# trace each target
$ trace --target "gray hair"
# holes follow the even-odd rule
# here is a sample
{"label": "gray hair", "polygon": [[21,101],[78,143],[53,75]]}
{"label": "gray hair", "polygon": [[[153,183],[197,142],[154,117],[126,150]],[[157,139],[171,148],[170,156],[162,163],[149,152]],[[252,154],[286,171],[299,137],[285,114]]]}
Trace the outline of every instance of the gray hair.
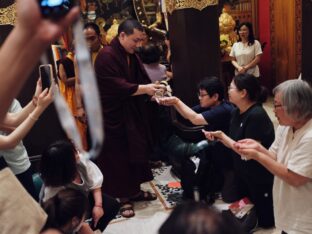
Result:
{"label": "gray hair", "polygon": [[288,80],[276,86],[273,90],[273,94],[281,93],[282,97],[282,104],[286,107],[285,110],[288,115],[295,120],[298,121],[311,118],[312,116],[312,90],[309,84],[302,80]]}

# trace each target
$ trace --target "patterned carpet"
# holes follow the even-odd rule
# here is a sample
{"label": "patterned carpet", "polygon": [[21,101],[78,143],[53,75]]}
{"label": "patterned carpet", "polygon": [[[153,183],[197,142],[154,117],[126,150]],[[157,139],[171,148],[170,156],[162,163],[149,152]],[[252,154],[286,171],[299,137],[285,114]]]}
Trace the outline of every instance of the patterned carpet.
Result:
{"label": "patterned carpet", "polygon": [[178,204],[182,202],[182,193],[183,191],[181,187],[180,183],[178,179],[172,176],[170,172],[171,166],[163,166],[163,167],[155,169],[153,169],[154,180],[150,183],[152,188],[163,205],[166,210],[168,209],[172,209]]}
{"label": "patterned carpet", "polygon": [[[108,234],[121,234],[125,233],[130,234],[158,234],[158,229],[160,226],[166,219],[175,205],[182,201],[182,188],[177,187],[179,180],[170,174],[171,166],[164,166],[158,169],[153,169],[154,179],[153,181],[142,185],[143,190],[155,192],[159,196],[157,200],[150,202],[136,202],[134,205],[135,213],[135,217],[128,219],[123,218],[119,215],[111,222],[103,233]],[[280,231],[273,228],[266,230],[260,230],[255,233],[257,234],[280,234]],[[229,204],[226,204],[218,199],[214,205],[218,209],[226,209]]]}

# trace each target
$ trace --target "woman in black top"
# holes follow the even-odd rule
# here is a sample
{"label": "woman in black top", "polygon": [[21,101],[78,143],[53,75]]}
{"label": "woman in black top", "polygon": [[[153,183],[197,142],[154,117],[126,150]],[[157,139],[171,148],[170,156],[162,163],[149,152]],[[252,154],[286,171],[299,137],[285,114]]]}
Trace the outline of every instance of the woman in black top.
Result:
{"label": "woman in black top", "polygon": [[246,161],[244,156],[237,153],[232,144],[241,139],[250,138],[258,141],[268,149],[274,140],[274,127],[268,115],[261,105],[267,98],[267,92],[261,87],[258,79],[248,74],[241,74],[234,77],[228,89],[229,100],[238,107],[233,110],[230,126],[229,137],[221,131],[210,132],[204,131],[206,137],[211,140],[217,140],[221,142],[226,146],[232,149],[231,153],[234,163],[234,184],[231,184],[232,188],[230,198],[231,202],[238,200],[246,196],[254,203],[258,219],[259,226],[264,227],[270,227],[274,225],[272,194],[273,179],[273,175],[260,164],[254,160]]}

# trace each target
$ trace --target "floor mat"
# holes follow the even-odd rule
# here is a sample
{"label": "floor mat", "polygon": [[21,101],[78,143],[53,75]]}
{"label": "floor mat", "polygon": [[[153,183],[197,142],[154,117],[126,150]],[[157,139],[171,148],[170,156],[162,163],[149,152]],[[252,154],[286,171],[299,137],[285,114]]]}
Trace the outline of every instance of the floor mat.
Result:
{"label": "floor mat", "polygon": [[168,209],[172,209],[178,204],[182,202],[182,195],[183,191],[180,184],[178,179],[172,176],[170,172],[171,168],[171,166],[165,166],[160,168],[154,169],[152,171],[154,176],[154,180],[150,182],[151,186],[155,192],[157,196],[163,205],[166,210]]}

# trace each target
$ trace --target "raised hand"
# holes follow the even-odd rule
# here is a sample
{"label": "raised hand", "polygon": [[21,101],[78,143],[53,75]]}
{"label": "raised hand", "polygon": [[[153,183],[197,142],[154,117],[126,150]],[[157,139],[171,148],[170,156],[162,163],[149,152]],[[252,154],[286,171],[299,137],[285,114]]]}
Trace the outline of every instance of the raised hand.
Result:
{"label": "raised hand", "polygon": [[38,78],[36,85],[35,94],[34,92],[34,97],[38,98],[39,95],[42,91],[42,85],[41,78]]}
{"label": "raised hand", "polygon": [[21,33],[30,37],[36,37],[40,41],[48,44],[59,38],[64,30],[71,24],[76,20],[79,15],[79,8],[75,7],[64,17],[57,21],[53,21],[48,19],[44,19],[41,15],[40,8],[37,0],[17,0],[17,9],[18,15],[16,27],[20,29]]}
{"label": "raised hand", "polygon": [[38,108],[43,110],[47,108],[48,105],[52,103],[54,95],[53,94],[52,89],[45,89],[38,97],[37,106]]}

